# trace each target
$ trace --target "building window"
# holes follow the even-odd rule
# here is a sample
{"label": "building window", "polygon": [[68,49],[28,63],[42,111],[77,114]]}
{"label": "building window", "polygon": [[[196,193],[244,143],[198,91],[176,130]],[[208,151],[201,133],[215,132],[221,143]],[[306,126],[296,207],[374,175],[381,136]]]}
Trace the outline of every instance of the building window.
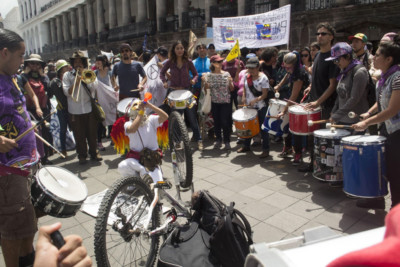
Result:
{"label": "building window", "polygon": [[385,0],[355,0],[356,4],[368,4],[379,3],[387,1]]}
{"label": "building window", "polygon": [[27,4],[25,1],[25,19],[28,20],[28,13]]}
{"label": "building window", "polygon": [[330,8],[335,0],[309,0],[307,1],[306,2],[306,10],[310,10],[321,9]]}

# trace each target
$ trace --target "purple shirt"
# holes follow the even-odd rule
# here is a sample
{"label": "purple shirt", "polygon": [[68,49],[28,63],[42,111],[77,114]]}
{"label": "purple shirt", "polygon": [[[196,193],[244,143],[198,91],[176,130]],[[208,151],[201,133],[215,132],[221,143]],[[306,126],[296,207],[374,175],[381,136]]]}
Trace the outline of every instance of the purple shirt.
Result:
{"label": "purple shirt", "polygon": [[[11,77],[0,74],[0,124],[4,130],[0,132],[1,135],[14,140],[16,138],[32,126],[29,115],[26,110],[26,101],[21,91],[14,84]],[[20,140],[18,142],[18,147],[6,153],[0,153],[0,163],[8,166],[23,167],[21,166],[28,167],[38,161],[38,155],[36,147],[36,138],[33,130],[31,131]]]}
{"label": "purple shirt", "polygon": [[177,65],[170,60],[168,60],[163,67],[160,74],[160,77],[164,84],[166,81],[166,77],[165,75],[168,69],[170,69],[171,78],[170,79],[170,87],[181,87],[186,89],[190,88],[191,84],[190,83],[190,79],[189,70],[192,72],[194,81],[196,82],[198,78],[198,73],[192,61],[188,61],[184,62],[181,68],[178,68]]}

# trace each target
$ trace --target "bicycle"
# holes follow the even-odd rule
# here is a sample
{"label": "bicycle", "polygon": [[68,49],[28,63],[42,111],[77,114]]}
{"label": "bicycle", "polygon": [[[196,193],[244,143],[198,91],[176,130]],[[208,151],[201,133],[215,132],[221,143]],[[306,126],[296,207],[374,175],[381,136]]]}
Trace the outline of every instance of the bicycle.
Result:
{"label": "bicycle", "polygon": [[[188,222],[191,218],[191,211],[181,201],[171,196],[165,189],[169,189],[173,186],[168,182],[163,181],[152,184],[152,190],[145,181],[138,177],[127,177],[119,180],[108,190],[102,201],[96,221],[94,239],[95,255],[97,263],[99,267],[106,266],[154,266],[157,258],[160,240],[160,237],[166,237],[174,228],[177,224],[177,217],[185,217]],[[161,199],[164,199],[171,204],[171,209],[167,212],[165,222],[160,226],[160,213],[162,206]]]}

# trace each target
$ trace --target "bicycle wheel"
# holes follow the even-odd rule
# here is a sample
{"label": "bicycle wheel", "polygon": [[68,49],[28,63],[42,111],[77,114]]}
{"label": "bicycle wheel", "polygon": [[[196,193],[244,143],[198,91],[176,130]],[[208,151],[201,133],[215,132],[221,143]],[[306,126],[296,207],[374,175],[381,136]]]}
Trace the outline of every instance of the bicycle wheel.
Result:
{"label": "bicycle wheel", "polygon": [[[171,154],[175,153],[176,159],[176,165],[179,177],[180,185],[181,187],[185,188],[189,187],[192,183],[193,175],[193,162],[191,150],[189,144],[189,139],[187,129],[183,119],[180,113],[176,111],[172,111],[169,117],[169,127],[168,131],[169,137],[169,141]],[[173,163],[175,162],[175,159],[172,159]]]}
{"label": "bicycle wheel", "polygon": [[[95,255],[98,266],[112,267],[117,266],[154,266],[158,250],[160,236],[154,236],[150,237],[142,232],[144,223],[149,216],[148,211],[154,196],[149,187],[139,177],[128,177],[119,180],[108,190],[101,203],[96,221],[94,237],[94,241]],[[149,228],[154,229],[160,225],[159,213],[157,206],[153,211],[152,217]],[[129,219],[134,212],[136,214]]]}

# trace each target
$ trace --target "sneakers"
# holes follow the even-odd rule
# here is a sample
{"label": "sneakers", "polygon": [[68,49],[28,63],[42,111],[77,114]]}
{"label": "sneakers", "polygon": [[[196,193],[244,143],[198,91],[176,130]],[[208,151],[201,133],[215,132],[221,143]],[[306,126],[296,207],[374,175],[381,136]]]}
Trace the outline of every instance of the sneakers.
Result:
{"label": "sneakers", "polygon": [[300,164],[302,161],[302,154],[298,153],[298,154],[296,153],[293,160],[292,165],[296,166],[300,165]]}
{"label": "sneakers", "polygon": [[226,144],[225,142],[224,150],[231,150],[231,147],[229,142],[227,142]]}
{"label": "sneakers", "polygon": [[269,157],[269,151],[268,150],[264,150],[259,156],[260,159]]}
{"label": "sneakers", "polygon": [[250,148],[246,146],[244,146],[240,148],[237,150],[237,153],[244,153],[250,151]]}
{"label": "sneakers", "polygon": [[361,199],[357,200],[356,205],[357,207],[371,209],[385,209],[385,199],[382,197],[378,197],[380,198]]}
{"label": "sneakers", "polygon": [[100,153],[97,152],[96,154],[91,156],[91,159],[94,160],[98,161],[102,161],[103,159],[100,154]]}
{"label": "sneakers", "polygon": [[282,152],[277,156],[280,158],[285,158],[292,154],[292,152],[293,152],[291,148],[289,147],[284,146]]}
{"label": "sneakers", "polygon": [[99,141],[98,146],[99,151],[105,151],[105,148],[101,142],[100,143]]}
{"label": "sneakers", "polygon": [[197,142],[198,146],[199,151],[200,150],[203,150],[204,146],[203,148],[203,143],[201,140]]}
{"label": "sneakers", "polygon": [[222,142],[220,141],[216,141],[214,145],[214,149],[218,149],[222,147]]}

